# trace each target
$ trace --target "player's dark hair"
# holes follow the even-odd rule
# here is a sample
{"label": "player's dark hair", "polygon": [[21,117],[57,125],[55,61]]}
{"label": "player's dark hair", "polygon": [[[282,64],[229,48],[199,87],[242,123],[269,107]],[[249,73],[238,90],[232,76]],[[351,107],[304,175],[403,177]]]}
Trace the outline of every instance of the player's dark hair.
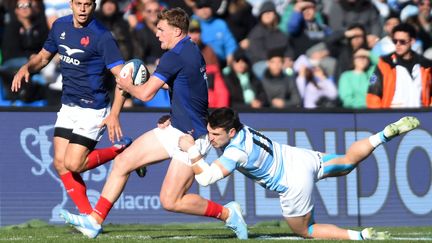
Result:
{"label": "player's dark hair", "polygon": [[417,34],[416,29],[411,25],[407,23],[402,23],[400,24],[395,26],[392,30],[392,36],[397,32],[404,32],[409,34],[410,38],[411,38],[415,39]]}
{"label": "player's dark hair", "polygon": [[178,7],[174,8],[168,9],[165,9],[158,13],[158,20],[167,20],[168,24],[175,27],[180,28],[183,33],[188,33],[189,23],[189,18],[187,13],[182,9]]}
{"label": "player's dark hair", "polygon": [[243,126],[243,124],[241,123],[237,112],[229,108],[218,108],[211,112],[207,119],[210,127],[214,129],[215,128],[223,128],[227,132],[232,128],[233,128],[237,131],[239,131]]}

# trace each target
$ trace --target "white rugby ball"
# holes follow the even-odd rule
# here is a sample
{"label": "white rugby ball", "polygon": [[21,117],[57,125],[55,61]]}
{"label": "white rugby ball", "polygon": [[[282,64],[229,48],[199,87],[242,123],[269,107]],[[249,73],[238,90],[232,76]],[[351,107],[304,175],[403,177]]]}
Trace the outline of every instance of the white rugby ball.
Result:
{"label": "white rugby ball", "polygon": [[143,84],[149,79],[150,75],[148,70],[144,63],[139,59],[132,59],[128,61],[124,64],[124,65],[120,72],[120,75],[123,79],[132,73],[132,78],[133,84],[137,86]]}

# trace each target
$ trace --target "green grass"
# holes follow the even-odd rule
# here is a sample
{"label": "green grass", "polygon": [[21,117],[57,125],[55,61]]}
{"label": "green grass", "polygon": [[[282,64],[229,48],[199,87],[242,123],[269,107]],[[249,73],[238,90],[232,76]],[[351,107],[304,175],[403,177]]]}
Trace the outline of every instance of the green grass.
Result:
{"label": "green grass", "polygon": [[[207,242],[215,242],[219,243],[232,242],[238,242],[234,234],[229,230],[225,229],[222,223],[171,224],[157,225],[105,225],[104,232],[96,239],[88,239],[80,233],[68,226],[54,226],[38,220],[34,220],[19,225],[7,226],[0,229],[0,242],[89,242],[102,242],[106,243],[131,242]],[[295,237],[288,228],[285,223],[277,221],[258,223],[249,227],[249,242],[288,242],[297,240],[287,240],[286,237]],[[420,242],[432,242],[432,227],[379,227],[378,230],[391,232],[394,239],[380,242]],[[315,240],[312,242],[335,242],[333,241]],[[281,237],[285,237],[285,240],[281,241]],[[351,242],[349,241],[337,241],[340,242]]]}

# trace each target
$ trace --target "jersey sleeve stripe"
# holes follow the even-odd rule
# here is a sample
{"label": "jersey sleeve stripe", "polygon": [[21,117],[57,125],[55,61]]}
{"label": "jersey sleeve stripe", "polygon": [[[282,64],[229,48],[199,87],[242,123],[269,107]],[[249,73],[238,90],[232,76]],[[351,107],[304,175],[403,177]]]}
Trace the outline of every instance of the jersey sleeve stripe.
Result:
{"label": "jersey sleeve stripe", "polygon": [[119,65],[124,64],[124,60],[121,60],[117,61],[108,65],[107,66],[108,69],[110,69],[114,67]]}
{"label": "jersey sleeve stripe", "polygon": [[161,74],[159,73],[154,72],[156,73],[153,73],[154,76],[165,82],[167,81],[167,78]]}

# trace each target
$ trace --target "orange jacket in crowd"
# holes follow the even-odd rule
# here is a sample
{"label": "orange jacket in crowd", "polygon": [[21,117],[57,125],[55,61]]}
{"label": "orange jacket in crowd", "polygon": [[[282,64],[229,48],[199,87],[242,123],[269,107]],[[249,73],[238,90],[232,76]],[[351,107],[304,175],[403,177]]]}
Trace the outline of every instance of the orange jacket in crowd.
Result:
{"label": "orange jacket in crowd", "polygon": [[[389,54],[391,55],[384,56],[380,58],[374,73],[370,79],[370,83],[368,93],[366,97],[367,108],[390,108],[396,88],[396,69],[397,63],[395,54]],[[421,107],[428,107],[432,105],[431,95],[432,89],[431,90],[432,74],[432,62],[414,53],[415,59],[420,66],[418,73],[421,75]]]}

